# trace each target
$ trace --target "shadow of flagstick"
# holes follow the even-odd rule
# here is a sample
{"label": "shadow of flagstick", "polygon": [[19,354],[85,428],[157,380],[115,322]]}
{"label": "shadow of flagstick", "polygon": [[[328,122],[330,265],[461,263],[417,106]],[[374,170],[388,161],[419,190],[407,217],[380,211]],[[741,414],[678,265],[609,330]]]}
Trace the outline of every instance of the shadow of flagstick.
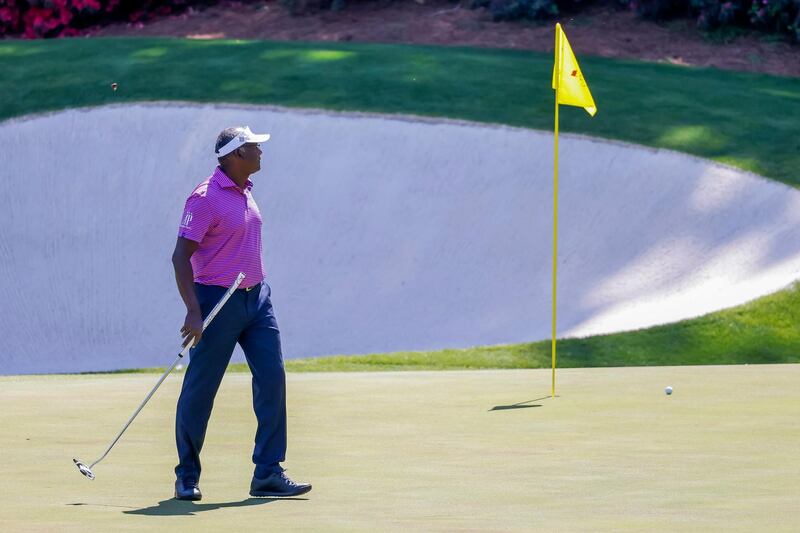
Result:
{"label": "shadow of flagstick", "polygon": [[[496,411],[516,409],[520,409],[537,407],[541,407],[541,404],[527,405],[539,401],[549,399],[552,397],[550,396],[546,396],[540,398],[517,403],[509,405],[500,405],[492,407],[489,411]],[[555,396],[558,397],[558,395]]]}

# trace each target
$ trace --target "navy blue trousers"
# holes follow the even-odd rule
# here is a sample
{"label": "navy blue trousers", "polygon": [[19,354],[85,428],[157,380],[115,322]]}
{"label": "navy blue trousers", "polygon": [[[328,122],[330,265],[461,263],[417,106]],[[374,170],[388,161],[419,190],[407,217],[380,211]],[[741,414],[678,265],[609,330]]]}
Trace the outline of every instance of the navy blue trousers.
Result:
{"label": "navy blue trousers", "polygon": [[[282,470],[279,463],[285,460],[287,441],[285,375],[279,333],[270,298],[271,291],[266,281],[248,291],[243,289],[236,290],[205,331],[200,342],[190,352],[190,357],[177,406],[176,423],[176,439],[179,461],[174,473],[181,479],[199,481],[201,470],[200,456],[214,399],[237,342],[242,347],[252,374],[253,406],[257,420],[253,461],[256,465],[254,474],[260,478]],[[196,284],[195,289],[204,320],[226,291],[226,287]]]}

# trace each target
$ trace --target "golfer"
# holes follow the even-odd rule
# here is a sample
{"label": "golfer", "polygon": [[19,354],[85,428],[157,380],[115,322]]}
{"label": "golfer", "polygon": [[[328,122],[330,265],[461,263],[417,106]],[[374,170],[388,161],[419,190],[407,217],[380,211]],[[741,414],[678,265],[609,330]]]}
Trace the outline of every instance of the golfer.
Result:
{"label": "golfer", "polygon": [[[269,134],[255,135],[246,126],[224,129],[217,138],[215,151],[219,164],[211,176],[196,187],[186,202],[172,259],[179,291],[188,311],[181,332],[185,345],[194,342],[177,406],[176,423],[176,439],[179,462],[176,468],[175,498],[182,500],[200,500],[202,495],[198,484],[201,472],[200,455],[215,396],[237,342],[242,347],[252,374],[253,406],[257,420],[253,458],[255,469],[250,488],[250,496],[294,496],[311,491],[311,484],[297,484],[286,475],[280,463],[286,459],[287,435],[285,393],[285,376],[279,332],[270,299],[271,290],[265,279],[261,250],[261,215],[251,192],[253,184],[248,177],[260,170],[261,149],[259,143],[269,140]],[[203,333],[202,322],[240,273],[246,273],[243,282]]]}

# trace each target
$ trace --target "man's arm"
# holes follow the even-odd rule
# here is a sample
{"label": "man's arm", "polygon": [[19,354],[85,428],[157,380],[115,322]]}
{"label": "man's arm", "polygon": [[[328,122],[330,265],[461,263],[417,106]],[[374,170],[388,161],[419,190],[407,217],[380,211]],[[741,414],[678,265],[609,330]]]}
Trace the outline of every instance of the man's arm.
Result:
{"label": "man's arm", "polygon": [[193,253],[197,250],[199,243],[182,237],[178,237],[172,259],[178,289],[187,309],[187,313],[181,332],[184,347],[194,338],[194,346],[198,343],[202,335],[202,327],[203,321],[200,306],[195,293],[193,271],[190,259]]}

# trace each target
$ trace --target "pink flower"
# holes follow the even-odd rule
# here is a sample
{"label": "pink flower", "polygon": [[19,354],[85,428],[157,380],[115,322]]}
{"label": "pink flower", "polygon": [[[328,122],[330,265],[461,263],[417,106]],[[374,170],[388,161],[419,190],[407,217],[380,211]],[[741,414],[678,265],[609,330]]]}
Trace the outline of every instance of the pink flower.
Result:
{"label": "pink flower", "polygon": [[68,37],[80,36],[82,34],[81,33],[78,29],[68,27],[61,30],[61,31],[58,35],[59,38]]}
{"label": "pink flower", "polygon": [[87,10],[99,11],[102,7],[98,0],[72,0],[72,7],[80,11]]}
{"label": "pink flower", "polygon": [[59,17],[60,23],[66,27],[72,19],[73,16],[71,11],[67,8],[61,8],[60,10]]}
{"label": "pink flower", "polygon": [[36,30],[40,29],[44,26],[47,19],[51,16],[52,12],[50,9],[45,9],[36,7],[32,7],[23,15],[23,20],[27,29],[31,29],[35,34],[39,34]]}
{"label": "pink flower", "polygon": [[0,21],[5,22],[11,23],[12,26],[15,26],[18,20],[19,14],[15,9],[5,7],[0,9]]}

